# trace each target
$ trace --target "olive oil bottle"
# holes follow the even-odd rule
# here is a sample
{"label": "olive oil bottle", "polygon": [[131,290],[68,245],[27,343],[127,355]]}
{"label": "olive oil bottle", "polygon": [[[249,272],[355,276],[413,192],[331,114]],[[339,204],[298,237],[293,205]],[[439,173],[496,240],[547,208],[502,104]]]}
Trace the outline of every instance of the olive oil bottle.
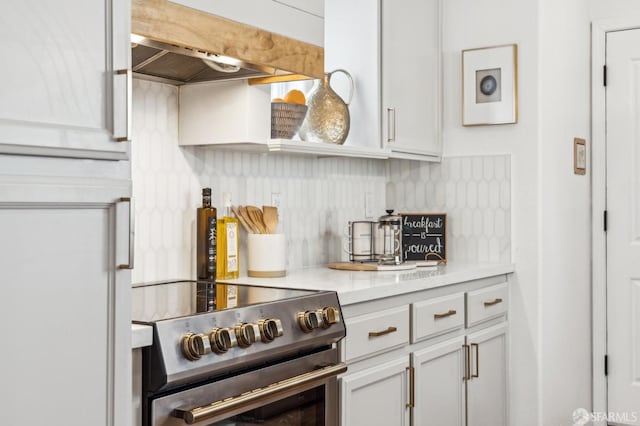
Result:
{"label": "olive oil bottle", "polygon": [[[229,279],[238,278],[239,274],[239,253],[238,236],[239,228],[237,219],[231,216],[231,197],[229,193],[224,193],[223,198],[224,212],[223,216],[217,223],[218,248],[217,251],[217,271],[216,275],[217,279]],[[217,310],[234,307],[237,306],[237,286],[228,284],[216,283],[216,294]]]}
{"label": "olive oil bottle", "polygon": [[215,282],[216,276],[217,248],[217,211],[211,204],[211,188],[203,188],[202,193],[202,207],[197,209],[197,279]]}
{"label": "olive oil bottle", "polygon": [[217,228],[218,243],[217,258],[217,272],[216,277],[219,279],[233,279],[239,277],[239,248],[238,239],[239,227],[238,219],[231,216],[231,196],[228,192],[223,194],[224,213],[223,217],[218,221]]}

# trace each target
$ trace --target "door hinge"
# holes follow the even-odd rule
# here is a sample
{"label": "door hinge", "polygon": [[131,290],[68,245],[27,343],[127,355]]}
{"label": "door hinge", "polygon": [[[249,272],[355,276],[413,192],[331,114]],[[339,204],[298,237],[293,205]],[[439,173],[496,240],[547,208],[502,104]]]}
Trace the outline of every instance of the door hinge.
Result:
{"label": "door hinge", "polygon": [[604,375],[607,376],[608,376],[608,355],[605,355],[604,358]]}
{"label": "door hinge", "polygon": [[607,67],[605,64],[603,67],[603,84],[606,88],[607,84]]}
{"label": "door hinge", "polygon": [[603,228],[605,232],[607,231],[608,227],[608,213],[606,209],[603,213]]}

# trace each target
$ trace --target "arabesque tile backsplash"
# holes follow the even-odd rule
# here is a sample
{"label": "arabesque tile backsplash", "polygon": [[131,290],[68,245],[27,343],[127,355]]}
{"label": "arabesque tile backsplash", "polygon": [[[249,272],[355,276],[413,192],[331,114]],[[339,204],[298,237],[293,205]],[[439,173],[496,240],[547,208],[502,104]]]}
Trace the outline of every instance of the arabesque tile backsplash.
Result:
{"label": "arabesque tile backsplash", "polygon": [[[133,193],[136,204],[136,266],[133,272],[133,282],[138,283],[178,278],[193,278],[195,273],[195,212],[201,201],[201,187],[213,187],[213,203],[222,214],[222,192],[231,192],[233,204],[270,205],[273,192],[280,194],[280,232],[287,234],[288,252],[287,269],[295,269],[347,258],[342,248],[344,241],[343,230],[348,221],[363,219],[365,192],[373,194],[372,206],[376,216],[382,215],[387,204],[401,211],[436,211],[448,213],[449,260],[490,261],[509,261],[510,254],[510,157],[503,156],[447,158],[438,164],[397,160],[386,161],[344,158],[323,158],[230,151],[206,147],[178,147],[178,87],[134,79],[132,166]],[[244,241],[241,233],[241,260],[244,253]]]}

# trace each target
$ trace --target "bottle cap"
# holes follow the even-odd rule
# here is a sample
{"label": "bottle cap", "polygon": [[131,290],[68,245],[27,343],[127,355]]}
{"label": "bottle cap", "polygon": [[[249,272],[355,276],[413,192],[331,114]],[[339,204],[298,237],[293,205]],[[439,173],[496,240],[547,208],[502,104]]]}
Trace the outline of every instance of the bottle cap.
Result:
{"label": "bottle cap", "polygon": [[202,191],[202,195],[205,196],[211,196],[211,188],[210,188],[206,187],[208,188],[203,188]]}
{"label": "bottle cap", "polygon": [[231,207],[231,195],[229,192],[225,192],[224,194],[223,192],[223,206],[226,207]]}

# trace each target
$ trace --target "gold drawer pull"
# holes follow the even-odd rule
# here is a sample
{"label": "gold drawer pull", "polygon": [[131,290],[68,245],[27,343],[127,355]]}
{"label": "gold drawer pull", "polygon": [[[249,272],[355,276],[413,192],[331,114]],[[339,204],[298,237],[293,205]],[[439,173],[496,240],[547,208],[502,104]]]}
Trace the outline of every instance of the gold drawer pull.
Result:
{"label": "gold drawer pull", "polygon": [[495,300],[488,302],[484,302],[484,306],[487,307],[495,305],[500,303],[503,302],[503,299],[499,298],[496,298]]}
{"label": "gold drawer pull", "polygon": [[395,327],[390,326],[386,330],[371,332],[368,333],[369,338],[370,337],[378,337],[392,333],[397,331],[397,328]]}
{"label": "gold drawer pull", "polygon": [[455,315],[458,312],[455,310],[449,310],[448,312],[440,314],[434,314],[434,319],[440,319]]}

